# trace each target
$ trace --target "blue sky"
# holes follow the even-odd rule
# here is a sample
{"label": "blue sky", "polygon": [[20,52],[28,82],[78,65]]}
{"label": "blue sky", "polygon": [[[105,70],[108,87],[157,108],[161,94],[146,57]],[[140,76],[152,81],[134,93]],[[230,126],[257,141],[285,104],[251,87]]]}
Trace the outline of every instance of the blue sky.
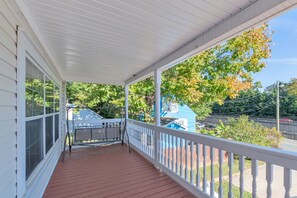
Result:
{"label": "blue sky", "polygon": [[276,17],[269,22],[269,26],[272,31],[274,31],[272,38],[273,43],[271,47],[272,51],[272,57],[266,61],[268,65],[262,71],[254,75],[255,81],[261,81],[263,87],[266,87],[274,83],[278,80],[284,82],[288,82],[292,78],[297,78],[297,9],[289,11],[282,15]]}

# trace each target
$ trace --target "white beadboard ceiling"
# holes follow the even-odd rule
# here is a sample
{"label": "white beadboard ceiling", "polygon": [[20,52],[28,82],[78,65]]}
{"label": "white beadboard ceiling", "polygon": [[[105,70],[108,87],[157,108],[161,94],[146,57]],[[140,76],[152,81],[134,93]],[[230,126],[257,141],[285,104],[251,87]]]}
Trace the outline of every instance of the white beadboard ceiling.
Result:
{"label": "white beadboard ceiling", "polygon": [[208,31],[255,3],[255,0],[24,0],[24,4],[39,32],[59,67],[65,80],[111,84],[122,84],[136,74],[140,74],[144,70],[181,48],[203,33]]}

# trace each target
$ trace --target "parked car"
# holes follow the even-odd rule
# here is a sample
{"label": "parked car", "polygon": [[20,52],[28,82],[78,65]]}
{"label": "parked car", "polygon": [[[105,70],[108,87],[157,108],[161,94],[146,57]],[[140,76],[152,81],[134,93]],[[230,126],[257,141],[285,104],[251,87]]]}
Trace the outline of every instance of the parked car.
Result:
{"label": "parked car", "polygon": [[279,123],[288,124],[292,124],[293,122],[294,121],[288,118],[283,118],[279,120]]}

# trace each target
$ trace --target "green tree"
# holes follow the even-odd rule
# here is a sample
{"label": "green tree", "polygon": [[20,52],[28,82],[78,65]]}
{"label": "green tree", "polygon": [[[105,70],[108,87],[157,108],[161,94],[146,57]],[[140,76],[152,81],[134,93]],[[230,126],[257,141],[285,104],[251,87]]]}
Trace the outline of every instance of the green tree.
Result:
{"label": "green tree", "polygon": [[[222,105],[216,104],[213,107],[213,114],[236,115],[245,115],[267,117],[276,117],[276,96],[277,98],[276,89],[276,83],[267,87],[264,91],[260,91],[257,86],[253,88],[246,91],[241,91],[238,96],[234,99],[230,98],[226,98],[226,99]],[[295,95],[295,80],[293,79],[288,83],[280,82],[280,114],[283,118],[283,116],[294,118],[296,117],[297,109],[297,95]]]}

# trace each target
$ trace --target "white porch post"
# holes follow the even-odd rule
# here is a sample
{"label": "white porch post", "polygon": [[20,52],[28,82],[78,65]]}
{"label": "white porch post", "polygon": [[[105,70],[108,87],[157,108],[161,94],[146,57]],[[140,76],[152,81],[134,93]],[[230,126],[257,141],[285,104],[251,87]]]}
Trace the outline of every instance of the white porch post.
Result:
{"label": "white porch post", "polygon": [[129,118],[128,115],[128,104],[129,106],[128,101],[129,89],[129,85],[125,85],[125,119],[127,120]]}
{"label": "white porch post", "polygon": [[66,128],[67,122],[67,118],[66,120],[67,115],[67,111],[66,107],[67,105],[66,90],[67,82],[65,81],[60,85],[62,85],[60,91],[60,124],[61,144],[61,149],[63,152],[64,146],[64,139],[65,141],[67,126]]}
{"label": "white porch post", "polygon": [[161,125],[160,118],[161,102],[161,72],[162,74],[161,70],[155,70],[154,72],[155,88],[155,124],[156,126],[160,126]]}
{"label": "white porch post", "polygon": [[[124,87],[125,87],[125,128],[123,128],[127,130],[123,132],[122,141],[122,146],[124,142],[127,143],[124,139],[125,139],[125,132],[126,132],[128,136],[128,121],[129,115],[128,111],[129,107],[128,109],[129,101],[128,103],[129,89],[129,85],[126,84]],[[129,152],[131,152],[130,150],[130,146],[129,148]],[[129,145],[129,142],[128,143]]]}
{"label": "white porch post", "polygon": [[[161,104],[161,70],[156,70],[154,71],[155,89],[155,125],[157,126],[161,126],[160,116]],[[154,139],[154,151],[155,167],[159,169],[158,164],[160,153],[160,141],[159,136],[160,138],[160,133],[157,127],[155,128]]]}

